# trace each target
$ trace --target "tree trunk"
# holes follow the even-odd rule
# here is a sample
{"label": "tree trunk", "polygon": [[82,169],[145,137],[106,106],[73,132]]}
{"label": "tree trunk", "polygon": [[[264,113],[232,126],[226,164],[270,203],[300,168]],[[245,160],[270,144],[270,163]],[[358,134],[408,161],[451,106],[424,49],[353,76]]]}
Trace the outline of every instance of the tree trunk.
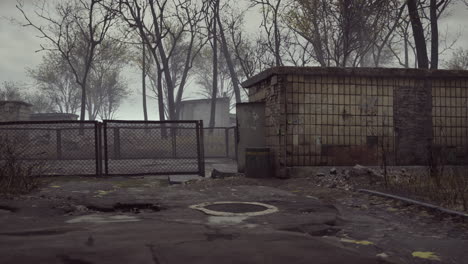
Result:
{"label": "tree trunk", "polygon": [[81,88],[82,88],[81,103],[80,120],[81,121],[85,121],[85,117],[86,111],[85,113],[86,107],[86,80],[85,83],[82,83]]}
{"label": "tree trunk", "polygon": [[165,112],[164,99],[162,85],[162,70],[161,72],[158,68],[157,86],[158,96],[157,94],[158,100],[159,119],[160,121],[164,121],[166,120],[165,116]]}
{"label": "tree trunk", "polygon": [[142,70],[142,93],[143,105],[144,121],[148,121],[147,109],[146,92],[146,59],[145,44],[143,41],[142,46]]}
{"label": "tree trunk", "polygon": [[213,23],[213,30],[212,34],[213,38],[213,75],[211,104],[211,111],[210,116],[209,127],[215,127],[216,104],[216,101],[218,89],[218,64],[217,41],[217,27],[216,22],[217,12],[217,8],[219,1],[220,0],[215,0],[214,12]]}
{"label": "tree trunk", "polygon": [[241,103],[241,98],[238,78],[234,68],[234,65],[229,52],[227,42],[225,36],[223,27],[218,14],[216,18],[215,19],[216,22],[216,19],[219,27],[219,34],[221,38],[221,47],[228,67],[232,82],[236,100],[236,103]]}
{"label": "tree trunk", "polygon": [[431,69],[438,69],[439,55],[438,43],[439,41],[438,32],[438,28],[437,7],[437,0],[431,0],[430,3],[430,12],[431,34]]}
{"label": "tree trunk", "polygon": [[429,68],[427,49],[424,35],[424,31],[420,17],[418,11],[417,4],[418,6],[417,0],[407,0],[407,5],[411,23],[413,32],[413,35],[415,43],[417,55],[418,68],[427,69]]}

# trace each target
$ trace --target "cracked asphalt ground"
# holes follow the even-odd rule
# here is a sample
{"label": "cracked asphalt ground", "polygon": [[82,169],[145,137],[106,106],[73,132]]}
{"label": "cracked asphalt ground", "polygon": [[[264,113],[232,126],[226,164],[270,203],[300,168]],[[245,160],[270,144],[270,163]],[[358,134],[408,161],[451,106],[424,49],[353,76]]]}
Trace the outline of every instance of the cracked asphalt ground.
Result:
{"label": "cracked asphalt ground", "polygon": [[[248,179],[241,176],[223,179],[207,179],[191,181],[186,184],[170,185],[164,177],[111,178],[107,179],[71,177],[49,179],[39,191],[11,200],[0,200],[0,263],[157,263],[380,263],[468,263],[468,236],[466,223],[458,219],[425,211],[420,208],[345,190],[317,187],[310,177],[285,180],[271,179]],[[195,204],[218,201],[261,202],[278,207],[279,211],[268,215],[245,217],[210,216],[188,207]]]}

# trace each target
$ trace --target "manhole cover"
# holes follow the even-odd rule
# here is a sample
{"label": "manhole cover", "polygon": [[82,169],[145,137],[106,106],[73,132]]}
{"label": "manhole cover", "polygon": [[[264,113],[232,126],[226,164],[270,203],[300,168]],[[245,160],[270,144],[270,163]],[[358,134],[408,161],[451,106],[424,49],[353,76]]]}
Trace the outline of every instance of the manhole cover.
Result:
{"label": "manhole cover", "polygon": [[273,213],[279,210],[274,206],[266,204],[254,202],[213,202],[211,203],[204,203],[196,205],[191,206],[192,210],[193,209],[199,210],[209,215],[220,216],[252,216],[268,214]]}

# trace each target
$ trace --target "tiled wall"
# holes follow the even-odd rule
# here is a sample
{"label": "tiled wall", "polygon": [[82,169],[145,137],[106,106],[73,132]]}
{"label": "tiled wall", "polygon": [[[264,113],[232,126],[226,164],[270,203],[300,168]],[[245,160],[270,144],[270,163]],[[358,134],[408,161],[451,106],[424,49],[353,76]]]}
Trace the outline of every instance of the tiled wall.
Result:
{"label": "tiled wall", "polygon": [[287,135],[286,146],[289,166],[326,165],[350,165],[358,163],[374,163],[378,160],[379,148],[386,147],[389,158],[393,152],[394,145],[393,116],[393,93],[394,83],[384,79],[317,76],[293,76],[289,75],[286,89],[287,111]]}
{"label": "tiled wall", "polygon": [[[294,75],[283,75],[264,80],[250,91],[250,101],[266,101],[265,109],[267,129],[266,136],[267,145],[272,148],[277,163],[281,163],[287,166],[342,165],[362,164],[367,165],[377,165],[382,163],[384,156],[388,164],[405,161],[402,156],[422,155],[427,151],[425,145],[418,150],[411,144],[401,144],[404,140],[402,132],[399,136],[395,131],[396,119],[404,122],[398,126],[416,123],[414,140],[422,142],[418,137],[433,138],[433,151],[447,156],[451,163],[467,162],[468,128],[468,82],[462,81],[432,80],[432,105],[422,105],[423,96],[431,96],[427,89],[423,89],[425,80],[408,78],[334,76]],[[405,105],[395,102],[405,96],[413,96]],[[425,109],[429,109],[426,120],[414,120],[422,116]],[[430,128],[430,110],[432,106],[432,132]],[[404,119],[398,113],[410,113]],[[395,113],[400,116],[394,120]]]}
{"label": "tiled wall", "polygon": [[433,119],[433,133],[434,137],[433,141],[435,148],[439,150],[444,157],[450,163],[466,163],[468,157],[467,153],[468,139],[468,82],[465,80],[454,80],[450,81],[438,80],[433,83],[432,91],[433,97],[432,103],[433,105],[432,111]]}

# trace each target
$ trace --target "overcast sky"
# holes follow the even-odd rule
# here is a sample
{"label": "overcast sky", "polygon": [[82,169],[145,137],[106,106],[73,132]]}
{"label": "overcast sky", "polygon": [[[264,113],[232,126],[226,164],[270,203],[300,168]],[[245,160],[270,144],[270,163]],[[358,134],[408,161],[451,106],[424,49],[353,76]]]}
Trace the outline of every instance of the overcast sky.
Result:
{"label": "overcast sky", "polygon": [[[35,51],[39,49],[40,40],[37,38],[37,34],[32,29],[23,27],[10,22],[11,18],[23,21],[19,11],[15,8],[16,0],[0,0],[0,82],[9,81],[18,82],[30,86],[32,82],[28,77],[26,73],[26,67],[34,67],[40,63],[43,54]],[[445,31],[448,27],[452,36],[460,34],[456,47],[468,48],[468,9],[461,3],[450,11],[450,16],[442,20],[439,27],[440,31]],[[140,77],[136,70],[128,70],[127,79],[133,94],[122,106],[117,115],[118,119],[142,119],[143,115],[141,107],[141,96],[139,92],[141,85]],[[259,25],[259,14],[252,11],[247,14],[246,19],[246,25],[252,33]],[[156,101],[149,98],[149,118],[153,119],[157,118]],[[192,89],[188,88],[189,92],[186,97],[195,98],[198,96],[192,83]],[[451,51],[449,51],[442,57],[442,61],[451,55]],[[240,0],[243,4],[240,6],[245,6],[247,0]],[[31,0],[25,0],[26,3]]]}

